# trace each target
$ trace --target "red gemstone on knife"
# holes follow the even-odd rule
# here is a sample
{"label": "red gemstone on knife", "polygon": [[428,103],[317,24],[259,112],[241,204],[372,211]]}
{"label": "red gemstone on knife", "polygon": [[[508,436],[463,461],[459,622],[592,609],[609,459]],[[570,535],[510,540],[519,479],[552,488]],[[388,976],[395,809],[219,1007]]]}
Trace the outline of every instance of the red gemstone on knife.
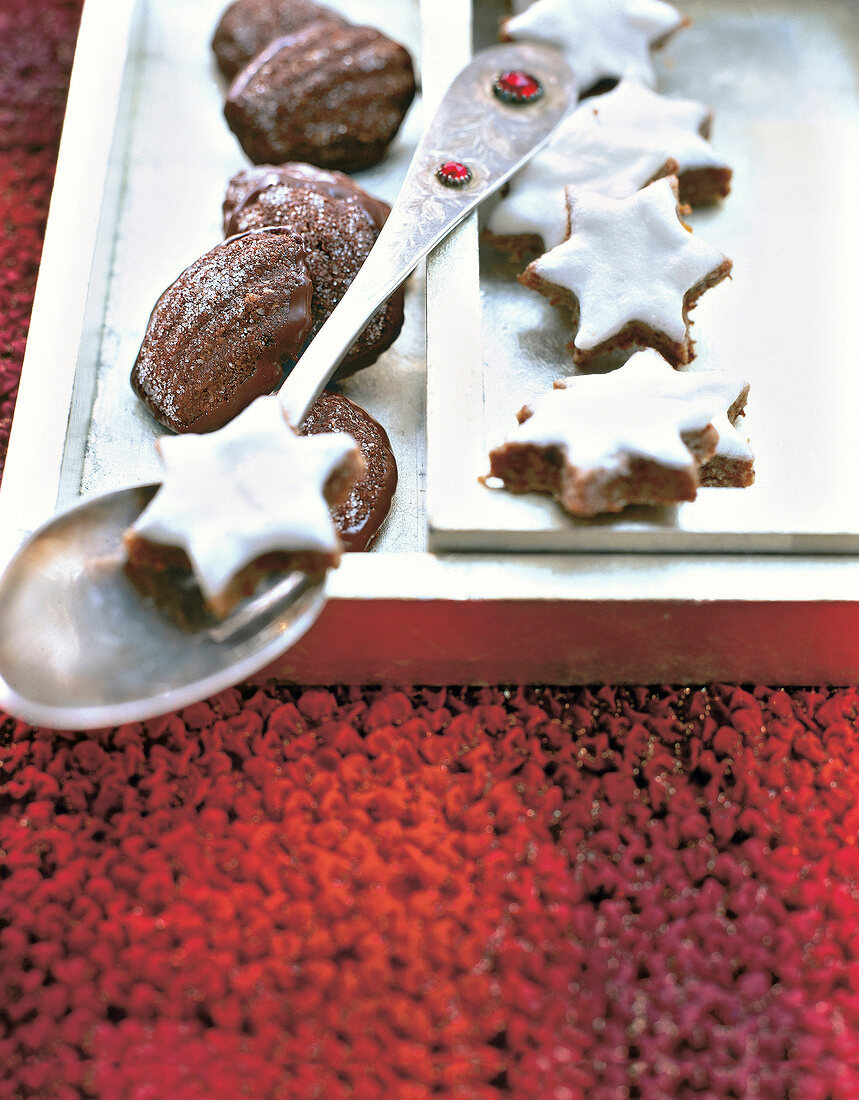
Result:
{"label": "red gemstone on knife", "polygon": [[472,174],[469,168],[463,163],[451,160],[443,163],[436,169],[436,176],[443,184],[453,187],[461,187],[466,185],[472,179]]}
{"label": "red gemstone on knife", "polygon": [[493,85],[494,94],[504,102],[516,104],[524,104],[533,102],[541,97],[543,93],[543,86],[537,79],[527,72],[520,70],[510,70],[499,75]]}

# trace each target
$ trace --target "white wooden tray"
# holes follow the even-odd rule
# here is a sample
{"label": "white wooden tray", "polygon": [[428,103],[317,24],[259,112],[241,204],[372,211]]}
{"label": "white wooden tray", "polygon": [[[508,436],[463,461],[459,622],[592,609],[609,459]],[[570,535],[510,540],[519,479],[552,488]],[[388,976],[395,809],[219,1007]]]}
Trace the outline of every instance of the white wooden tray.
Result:
{"label": "white wooden tray", "polygon": [[[446,243],[410,282],[405,332],[390,353],[342,387],[387,425],[401,472],[396,506],[372,554],[348,556],[329,582],[329,603],[312,631],[270,671],[305,682],[542,682],[748,680],[849,683],[859,674],[859,571],[853,551],[824,555],[816,542],[799,553],[672,553],[521,553],[527,542],[484,539],[501,526],[447,521],[444,500],[459,493],[455,473],[483,472],[484,440],[456,429],[462,399],[450,404],[450,381],[438,367],[455,332],[460,362],[481,364],[477,232],[473,220]],[[208,48],[221,0],[86,0],[18,404],[0,497],[0,561],[56,508],[87,492],[157,477],[153,443],[157,430],[130,394],[128,376],[152,303],[181,269],[220,238],[220,205],[227,178],[246,162],[221,117],[222,90]],[[424,58],[423,97],[434,102],[470,52],[471,13],[465,0],[438,0],[423,30],[416,1],[343,0],[350,17],[379,25]],[[368,189],[392,198],[420,128],[420,108],[416,105],[385,164],[359,178]],[[818,18],[817,57],[833,48],[842,95],[849,24],[839,3]],[[821,429],[843,430],[855,389],[825,412],[816,405],[805,410]],[[787,4],[764,4],[775,43],[790,39],[796,24],[784,21]],[[842,498],[839,521],[825,535],[855,532],[856,501]],[[821,269],[812,303],[844,291]],[[834,336],[820,336],[807,377],[821,374],[819,348],[834,350]],[[737,167],[737,190],[753,177],[754,147]],[[826,483],[851,491],[845,461]],[[483,40],[496,15],[489,3],[479,8]],[[797,549],[786,526],[770,550]],[[797,356],[808,354],[814,340],[804,331],[795,338]],[[789,9],[807,27],[813,6],[795,4]],[[424,470],[429,474],[432,549],[428,537]],[[753,59],[744,52],[732,61],[737,80]],[[756,431],[767,407],[763,394],[754,397]],[[425,368],[424,293],[427,297],[429,377]],[[764,307],[764,330],[773,339],[776,325]],[[744,9],[723,7],[739,27]],[[821,173],[820,159],[808,162],[807,176]],[[830,203],[837,188],[830,177],[824,194]],[[463,396],[474,381],[469,375],[456,391]],[[717,118],[719,140],[730,136]],[[797,483],[798,499],[812,482]]]}

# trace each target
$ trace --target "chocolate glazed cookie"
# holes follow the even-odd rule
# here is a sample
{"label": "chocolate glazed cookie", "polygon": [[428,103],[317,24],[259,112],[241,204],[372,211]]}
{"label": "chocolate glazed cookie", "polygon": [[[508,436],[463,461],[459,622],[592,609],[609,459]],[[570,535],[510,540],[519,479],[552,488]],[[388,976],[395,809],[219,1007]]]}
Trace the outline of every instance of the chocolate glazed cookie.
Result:
{"label": "chocolate glazed cookie", "polygon": [[263,49],[276,38],[293,33],[314,20],[325,20],[337,25],[348,22],[336,12],[310,0],[235,0],[223,13],[214,32],[212,47],[219,67],[225,78],[231,80]]}
{"label": "chocolate glazed cookie", "polygon": [[302,435],[341,431],[348,433],[360,447],[366,464],[365,472],[354,485],[345,500],[330,510],[346,551],[360,551],[369,549],[389,511],[398,480],[397,466],[386,430],[365,410],[344,396],[325,391],[312,406],[302,428]]}
{"label": "chocolate glazed cookie", "polygon": [[240,231],[245,208],[253,205],[268,188],[280,185],[287,187],[308,187],[339,200],[354,200],[362,207],[378,233],[390,214],[390,204],[369,193],[347,174],[334,170],[327,170],[305,162],[287,162],[279,165],[256,165],[240,170],[229,181],[222,206],[224,236],[230,236]]}
{"label": "chocolate glazed cookie", "polygon": [[306,249],[297,235],[277,226],[232,237],[215,247],[194,262],[163,293],[152,311],[130,379],[136,394],[160,423],[175,432],[206,432],[222,426],[258,396],[272,392],[282,378],[282,363],[297,359],[310,331],[312,285],[308,270]]}
{"label": "chocolate glazed cookie", "polygon": [[[339,301],[361,267],[390,211],[388,204],[370,195],[347,175],[300,163],[290,163],[280,166],[263,166],[239,172],[229,183],[224,203],[224,225],[227,235],[271,225],[282,225],[297,235],[305,246],[312,285],[310,339],[314,336]],[[349,352],[336,375],[340,378],[374,362],[397,338],[403,323],[404,290],[401,286],[374,315]]]}
{"label": "chocolate glazed cookie", "polygon": [[296,32],[272,41],[236,78],[229,91],[224,110],[227,121],[250,160],[257,164],[302,160],[324,167],[352,171],[376,164],[396,134],[415,93],[415,78],[411,58],[405,48],[372,27],[332,24],[330,20],[316,20]]}

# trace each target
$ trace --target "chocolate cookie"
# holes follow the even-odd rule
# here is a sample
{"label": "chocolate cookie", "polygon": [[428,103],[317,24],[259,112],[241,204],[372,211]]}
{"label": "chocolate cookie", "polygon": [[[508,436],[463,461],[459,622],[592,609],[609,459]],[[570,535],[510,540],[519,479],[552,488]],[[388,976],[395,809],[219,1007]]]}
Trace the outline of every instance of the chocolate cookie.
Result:
{"label": "chocolate cookie", "polygon": [[345,19],[336,12],[310,0],[235,0],[223,13],[217,25],[212,41],[212,47],[219,67],[226,79],[231,80],[263,49],[276,38],[293,33],[314,20],[326,20],[333,23],[346,23]]}
{"label": "chocolate cookie", "polygon": [[236,78],[228,94],[223,114],[242,147],[254,163],[279,163],[301,159],[323,167],[352,171],[377,163],[394,137],[415,94],[415,79],[411,58],[405,48],[372,27],[332,24],[330,20],[316,20],[294,33],[272,41]]}
{"label": "chocolate cookie", "polygon": [[[289,162],[279,165],[255,165],[241,170],[232,177],[227,187],[223,204],[223,218],[224,236],[230,236],[241,231],[245,208],[253,205],[265,190],[278,185],[295,188],[307,187],[339,200],[354,200],[362,207],[378,232],[384,224],[390,211],[390,204],[369,193],[348,175],[342,172],[327,170],[305,162]],[[250,219],[256,225],[260,220],[255,213]],[[276,215],[273,224],[279,224]]]}
{"label": "chocolate cookie", "polygon": [[325,391],[311,408],[300,433],[306,435],[328,432],[347,432],[360,448],[366,464],[365,470],[342,502],[332,507],[331,512],[345,549],[351,551],[365,551],[374,540],[390,508],[398,477],[397,467],[388,436],[383,427],[362,408],[344,396]]}
{"label": "chocolate cookie", "polygon": [[312,286],[307,264],[307,252],[298,235],[273,226],[265,230],[237,235],[216,246],[188,267],[160,297],[151,314],[130,379],[134,391],[161,424],[176,432],[205,432],[224,425],[256,397],[271,392],[282,379],[282,363],[296,360],[310,331]]}
{"label": "chocolate cookie", "polygon": [[[235,233],[272,225],[284,226],[301,239],[307,254],[307,265],[313,286],[310,337],[314,336],[342,297],[369,253],[391,207],[372,196],[342,173],[330,172],[302,164],[288,164],[278,168],[269,166],[241,172],[230,182],[224,204],[226,232]],[[372,318],[339,367],[338,376],[345,376],[375,361],[394,341],[402,328],[404,292],[400,287]]]}

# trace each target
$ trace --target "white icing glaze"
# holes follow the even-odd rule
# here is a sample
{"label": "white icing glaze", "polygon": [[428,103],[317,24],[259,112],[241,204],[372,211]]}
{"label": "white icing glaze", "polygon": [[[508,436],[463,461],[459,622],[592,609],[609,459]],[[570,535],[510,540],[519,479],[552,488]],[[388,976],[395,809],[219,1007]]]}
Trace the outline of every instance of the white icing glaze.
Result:
{"label": "white icing glaze", "polygon": [[665,169],[671,154],[656,141],[645,141],[633,130],[623,127],[606,127],[595,121],[590,113],[583,116],[581,107],[564,119],[547,145],[537,153],[512,181],[507,195],[496,205],[487,223],[489,231],[500,236],[536,234],[542,238],[545,249],[550,249],[561,243],[567,236],[567,209],[563,190],[567,185],[590,190],[614,198],[622,198],[634,193]]}
{"label": "white icing glaze", "polygon": [[631,77],[625,77],[610,91],[590,98],[579,104],[577,111],[587,111],[598,116],[605,124],[634,126],[650,131],[659,131],[666,127],[673,129],[678,128],[700,134],[711,118],[711,109],[704,103],[696,100],[664,96]]}
{"label": "white icing glaze", "polygon": [[[701,430],[711,424],[720,431],[728,424],[731,438],[728,446],[735,446],[740,435],[728,423],[727,412],[745,385],[724,371],[677,372],[654,350],[648,349],[635,353],[623,366],[605,375],[583,375],[565,379],[526,406],[532,414],[512,433],[511,442],[560,447],[573,467],[605,471],[607,477],[627,470],[630,455],[648,458],[671,468],[688,468],[696,464],[680,433]],[[749,449],[744,445],[743,455],[750,457]]]}
{"label": "white icing glaze", "polygon": [[586,191],[567,191],[572,232],[568,239],[533,262],[531,268],[542,278],[575,294],[580,306],[580,324],[573,344],[578,351],[590,351],[617,335],[629,322],[638,321],[680,343],[688,337],[683,312],[684,294],[718,269],[725,260],[723,254],[688,231],[677,214],[676,179],[663,177],[629,197],[617,200]]}
{"label": "white icing glaze", "polygon": [[684,19],[673,6],[661,0],[537,0],[532,5],[509,19],[505,25],[505,35],[514,40],[536,40],[559,46],[573,70],[583,90],[601,79],[631,75],[652,86],[657,82],[650,56],[650,47],[682,26]]}
{"label": "white icing glaze", "polygon": [[701,129],[710,119],[710,111],[706,104],[686,99],[673,99],[654,92],[639,81],[627,78],[622,80],[611,92],[584,100],[572,114],[579,126],[600,125],[608,132],[618,127],[633,130],[638,134],[642,147],[653,145],[678,162],[678,172],[699,168],[727,168],[725,161],[718,157],[710,143],[701,136]]}
{"label": "white icing glaze", "polygon": [[340,545],[322,489],[331,474],[357,445],[346,433],[328,433],[299,437],[289,426],[276,396],[258,398],[227,426],[205,435],[188,434],[162,437],[157,444],[164,467],[164,483],[133,526],[136,533],[156,543],[179,546],[187,552],[200,587],[206,597],[216,597],[243,567],[267,551],[333,551]]}
{"label": "white icing glaze", "polygon": [[611,92],[585,100],[562,121],[550,140],[512,180],[507,194],[494,208],[488,222],[488,231],[499,236],[540,235],[546,251],[561,243],[567,235],[567,210],[563,190],[567,185],[616,198],[628,197],[664,171],[667,162],[674,161],[678,173],[697,168],[728,168],[698,131],[709,117],[709,108],[699,101],[674,99],[659,95],[635,80],[624,79]]}
{"label": "white icing glaze", "polygon": [[713,421],[713,426],[717,429],[719,436],[715,456],[730,460],[752,461],[754,456],[748,442],[731,422],[725,412]]}

